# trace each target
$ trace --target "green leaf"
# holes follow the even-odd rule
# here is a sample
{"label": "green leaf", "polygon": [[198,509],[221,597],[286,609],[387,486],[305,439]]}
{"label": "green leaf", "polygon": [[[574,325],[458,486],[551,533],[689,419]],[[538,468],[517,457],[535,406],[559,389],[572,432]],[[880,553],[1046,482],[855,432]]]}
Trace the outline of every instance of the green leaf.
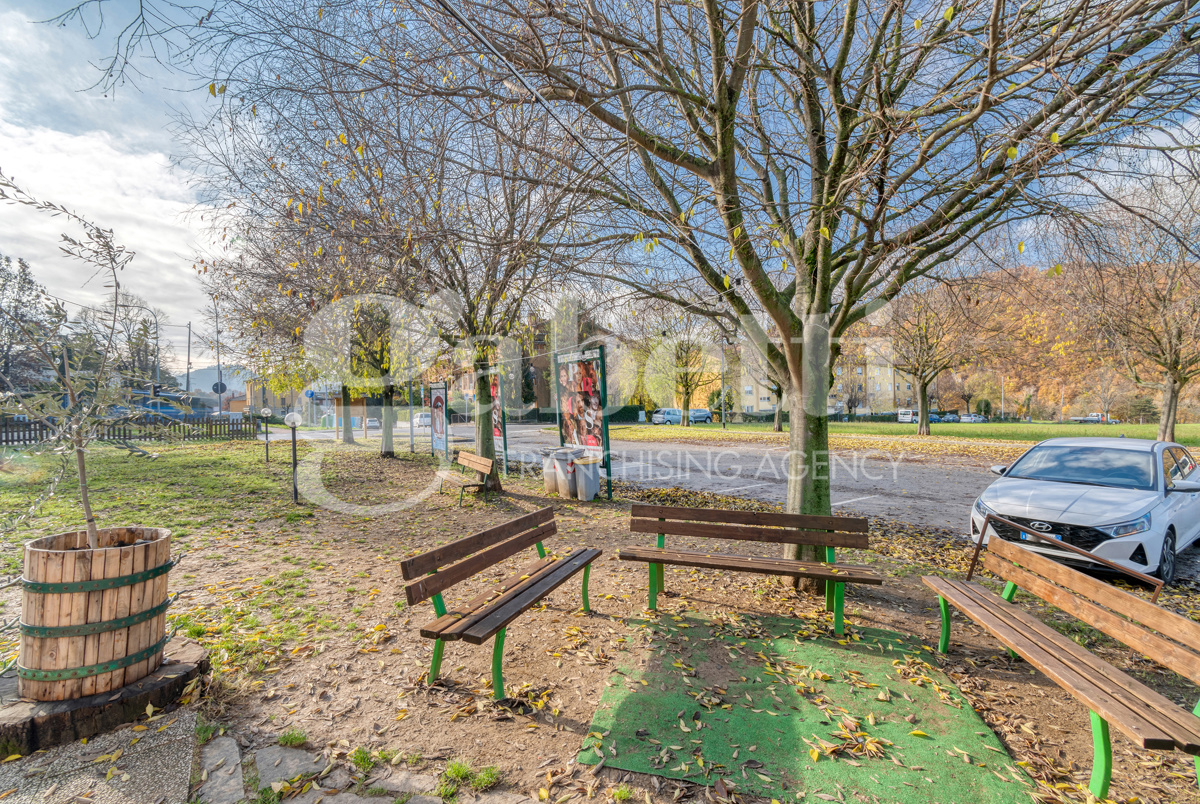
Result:
{"label": "green leaf", "polygon": [[916,31],[920,30],[922,23],[922,19],[916,19],[913,24]]}
{"label": "green leaf", "polygon": [[1020,241],[1018,244],[1018,252],[1023,254],[1023,253],[1025,249],[1025,245],[1024,241]]}
{"label": "green leaf", "polygon": [[1058,132],[1053,132],[1050,137],[1050,141],[1054,144],[1058,144],[1060,141],[1060,137]]}
{"label": "green leaf", "polygon": [[954,6],[949,6],[946,10],[943,15],[944,18],[947,23],[951,22],[954,16]]}
{"label": "green leaf", "polygon": [[829,229],[825,226],[821,226],[819,230],[822,237],[828,238],[830,237],[830,233]]}
{"label": "green leaf", "polygon": [[1011,146],[1007,149],[1006,153],[1009,159],[1013,159],[1017,158],[1018,154],[1018,150],[1015,146]]}

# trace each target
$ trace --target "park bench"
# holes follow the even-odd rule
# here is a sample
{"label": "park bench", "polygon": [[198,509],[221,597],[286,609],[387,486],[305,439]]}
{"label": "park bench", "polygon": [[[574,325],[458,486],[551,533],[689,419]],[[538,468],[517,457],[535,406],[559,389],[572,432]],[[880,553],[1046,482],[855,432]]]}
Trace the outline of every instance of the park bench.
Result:
{"label": "park bench", "polygon": [[[657,593],[665,591],[664,564],[826,580],[826,608],[834,613],[836,633],[842,634],[843,628],[844,588],[845,583],[882,584],[882,578],[867,567],[835,564],[835,547],[868,548],[868,521],[860,518],[818,516],[636,504],[632,507],[630,529],[637,533],[657,534],[656,548],[626,547],[619,550],[618,559],[649,563],[649,609],[657,609]],[[820,546],[825,548],[826,562],[811,562],[780,558],[665,549],[665,535]]]}
{"label": "park bench", "polygon": [[[921,580],[938,595],[941,618],[940,652],[948,651],[950,635],[950,604],[995,636],[1013,655],[1022,657],[1090,709],[1095,758],[1088,788],[1100,800],[1106,797],[1112,774],[1110,723],[1143,749],[1176,750],[1200,756],[1200,703],[1192,714],[1113,666],[1011,602],[1019,589],[1031,594],[1196,683],[1200,683],[1200,624],[1155,605],[1163,582],[1108,561],[1007,520],[989,515],[981,532],[992,533],[981,561],[983,567],[1007,582],[1000,596],[969,580],[980,562],[982,540],[980,536],[965,582],[930,576]],[[1150,602],[998,536],[997,524],[1009,535],[1020,533],[1049,543],[1063,554],[1075,553],[1156,587]]]}
{"label": "park bench", "polygon": [[[405,588],[407,602],[410,607],[431,598],[436,618],[420,629],[421,637],[436,640],[427,682],[432,683],[438,678],[445,642],[459,640],[478,646],[494,636],[493,659],[493,691],[497,701],[504,697],[502,666],[503,645],[508,624],[582,569],[582,609],[589,612],[588,583],[591,563],[603,553],[600,549],[579,548],[564,556],[548,555],[542,541],[558,533],[553,508],[547,507],[404,560],[401,564],[402,577],[409,582]],[[441,593],[457,584],[490,569],[531,546],[536,547],[538,558],[467,602],[447,608]]]}
{"label": "park bench", "polygon": [[[485,503],[487,499],[487,480],[493,469],[494,460],[459,450],[456,454],[454,464],[459,467],[458,473],[451,469],[445,469],[437,472],[437,477],[439,481],[439,495],[447,481],[458,486],[460,490],[459,506],[462,506],[463,494],[467,488],[477,488],[483,492]],[[477,480],[472,480],[466,473],[468,469],[478,472],[480,476]]]}

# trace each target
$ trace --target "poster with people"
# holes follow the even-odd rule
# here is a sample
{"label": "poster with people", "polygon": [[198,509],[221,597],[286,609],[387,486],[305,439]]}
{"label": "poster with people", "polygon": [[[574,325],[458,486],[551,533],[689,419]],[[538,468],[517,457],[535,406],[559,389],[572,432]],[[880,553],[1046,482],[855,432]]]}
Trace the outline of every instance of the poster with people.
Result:
{"label": "poster with people", "polygon": [[555,358],[555,367],[560,437],[560,445],[585,449],[589,457],[599,457],[608,476],[608,495],[611,499],[611,477],[609,455],[608,422],[605,410],[606,385],[604,347],[600,347],[559,355]]}
{"label": "poster with people", "polygon": [[430,387],[431,424],[432,442],[432,452],[435,456],[440,452],[449,460],[447,416],[447,387],[445,383],[433,383]]}
{"label": "poster with people", "polygon": [[495,454],[500,460],[504,474],[508,475],[507,458],[506,419],[502,393],[503,386],[498,368],[493,368],[490,379],[490,390],[492,402],[491,411],[491,418],[494,442]]}

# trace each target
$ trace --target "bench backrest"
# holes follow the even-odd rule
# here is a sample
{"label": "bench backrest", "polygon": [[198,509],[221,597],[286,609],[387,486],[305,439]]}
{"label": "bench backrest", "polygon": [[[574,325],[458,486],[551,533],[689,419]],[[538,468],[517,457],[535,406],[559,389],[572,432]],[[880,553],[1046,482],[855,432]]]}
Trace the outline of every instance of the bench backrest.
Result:
{"label": "bench backrest", "polygon": [[485,475],[491,474],[492,469],[494,462],[492,459],[485,458],[472,453],[460,451],[457,455],[456,460],[458,464],[470,469],[473,469]]}
{"label": "bench backrest", "polygon": [[993,535],[988,542],[988,550],[982,557],[982,565],[994,574],[1127,645],[1142,654],[1196,683],[1200,683],[1200,624],[1051,559]]}
{"label": "bench backrest", "polygon": [[799,544],[846,548],[868,548],[868,520],[860,518],[820,516],[635,504],[632,508],[630,529],[634,532],[762,542]]}
{"label": "bench backrest", "polygon": [[557,532],[553,507],[547,507],[455,541],[401,562],[401,572],[404,579],[411,582],[405,588],[408,605],[415,605],[531,546],[537,546],[540,555],[545,556],[541,541]]}

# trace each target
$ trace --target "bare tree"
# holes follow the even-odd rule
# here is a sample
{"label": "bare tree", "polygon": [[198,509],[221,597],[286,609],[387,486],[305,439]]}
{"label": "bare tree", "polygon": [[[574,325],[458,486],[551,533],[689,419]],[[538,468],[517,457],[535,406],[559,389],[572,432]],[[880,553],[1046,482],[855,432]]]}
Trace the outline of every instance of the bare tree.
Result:
{"label": "bare tree", "polygon": [[[1182,160],[1191,151],[1193,128],[1185,124],[1200,106],[1193,79],[1200,0],[1064,0],[1051,6],[966,0],[941,8],[903,0],[763,4],[749,0],[654,6],[586,0],[522,3],[505,0],[462,0],[455,15],[435,0],[409,0],[381,6],[369,0],[223,0],[197,25],[191,19],[163,35],[184,38],[179,47],[227,107],[249,116],[243,88],[273,74],[281,85],[294,80],[286,70],[272,70],[282,54],[302,51],[305,59],[336,52],[335,72],[355,76],[355,87],[388,87],[454,104],[469,118],[502,131],[489,113],[545,100],[576,141],[586,141],[592,155],[559,159],[560,170],[527,177],[532,183],[573,192],[611,207],[571,233],[584,241],[611,238],[661,249],[652,262],[615,279],[651,298],[675,299],[669,279],[686,270],[709,288],[708,314],[738,325],[787,382],[791,425],[787,511],[830,514],[830,478],[820,463],[828,448],[828,372],[841,335],[913,280],[970,251],[982,234],[1015,222],[1056,212],[1097,188],[1095,177],[1139,170],[1149,149]],[[537,142],[528,149],[548,159],[558,154]],[[769,337],[757,314],[771,321],[778,335]],[[793,554],[816,559],[816,549]]]}
{"label": "bare tree", "polygon": [[961,363],[970,356],[969,340],[971,327],[967,306],[970,302],[969,290],[963,283],[941,283],[927,278],[912,282],[890,306],[889,327],[895,368],[912,377],[916,386],[919,418],[918,434],[930,435],[930,421],[929,389],[938,376]]}
{"label": "bare tree", "polygon": [[1074,262],[1064,273],[1069,292],[1080,300],[1079,309],[1099,335],[1115,350],[1128,377],[1139,386],[1160,391],[1162,400],[1158,439],[1173,442],[1180,394],[1200,373],[1200,262],[1193,250],[1200,237],[1200,199],[1191,191],[1158,180],[1138,189],[1128,188],[1113,196],[1118,199],[1095,215],[1095,223],[1077,228],[1068,242]]}

